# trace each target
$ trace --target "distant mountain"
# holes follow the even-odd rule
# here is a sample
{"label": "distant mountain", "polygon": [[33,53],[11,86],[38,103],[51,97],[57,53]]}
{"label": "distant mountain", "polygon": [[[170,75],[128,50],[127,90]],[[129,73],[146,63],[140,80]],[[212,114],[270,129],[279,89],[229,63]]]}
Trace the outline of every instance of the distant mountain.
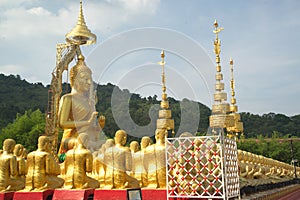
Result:
{"label": "distant mountain", "polygon": [[[49,85],[45,86],[40,83],[30,83],[23,79],[18,75],[7,75],[0,74],[0,134],[2,128],[6,127],[9,123],[13,122],[18,112],[22,114],[29,109],[34,110],[39,109],[43,112],[46,112],[48,101],[48,95]],[[121,118],[124,113],[124,121],[129,117],[139,126],[145,126],[152,122],[156,122],[158,106],[154,106],[160,103],[157,99],[157,95],[146,97],[142,97],[138,94],[132,94],[127,89],[123,90],[112,84],[108,83],[107,85],[97,85],[98,102],[96,106],[97,110],[101,114],[105,115],[106,119],[106,123],[104,131],[108,137],[112,137],[115,131],[119,128],[113,116],[113,112],[111,106],[112,98],[112,93],[114,90],[121,94],[122,98],[129,97],[129,112],[130,116],[125,115],[123,105],[118,105],[116,111]],[[271,113],[260,116],[249,113],[240,113],[244,126],[244,130],[246,137],[254,137],[261,135],[270,137],[275,133],[281,135],[289,134],[300,137],[300,114],[290,117],[280,114]],[[199,113],[195,112],[190,105],[195,104],[199,104],[200,116],[200,120],[196,131],[202,134],[206,132],[209,123],[208,119],[211,111],[208,107],[200,103],[191,101],[186,99],[179,101],[169,97],[170,107],[175,123],[175,131],[179,130],[184,131],[189,131],[188,126],[191,121],[185,120],[181,125],[181,119],[182,115],[197,119]]]}

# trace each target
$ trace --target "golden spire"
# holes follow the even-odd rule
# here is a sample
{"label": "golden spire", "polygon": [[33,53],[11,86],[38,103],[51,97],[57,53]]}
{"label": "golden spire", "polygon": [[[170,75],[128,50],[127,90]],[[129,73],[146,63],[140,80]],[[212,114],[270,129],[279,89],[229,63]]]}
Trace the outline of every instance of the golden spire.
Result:
{"label": "golden spire", "polygon": [[88,28],[85,22],[84,15],[83,16],[82,0],[80,0],[80,7],[79,14],[76,26],[68,33],[66,35],[66,41],[72,44],[79,45],[87,45],[94,44],[96,41],[96,35],[92,33],[91,32]]}
{"label": "golden spire", "polygon": [[226,101],[227,101],[227,94],[228,93],[224,92],[225,85],[222,81],[223,79],[223,75],[221,71],[220,58],[221,47],[221,42],[218,36],[218,35],[223,29],[224,28],[219,28],[218,23],[215,19],[214,25],[215,29],[212,31],[214,32],[216,36],[214,42],[214,52],[216,56],[216,74],[215,78],[216,80],[215,86],[214,103],[212,106],[212,113],[209,119],[210,123],[210,127],[224,128],[228,126],[233,121],[229,119],[228,114],[230,110],[230,106],[229,105]]}
{"label": "golden spire", "polygon": [[238,109],[238,106],[236,105],[235,90],[235,85],[233,69],[233,61],[231,57],[230,60],[230,65],[231,79],[230,83],[231,91],[231,99],[230,112],[229,116],[233,118],[234,124],[230,126],[226,127],[226,128],[228,132],[228,137],[234,137],[236,140],[238,137],[238,133],[242,133],[243,131],[243,124],[241,120],[240,114],[237,113]]}
{"label": "golden spire", "polygon": [[230,112],[235,113],[238,111],[238,108],[236,104],[235,91],[235,83],[234,79],[233,66],[233,61],[231,57],[230,59],[230,63],[231,79],[230,83],[231,89],[231,99]]}
{"label": "golden spire", "polygon": [[213,31],[216,35],[216,38],[214,42],[214,50],[216,57],[216,82],[215,86],[216,92],[214,96],[214,100],[217,102],[221,102],[220,103],[227,100],[227,95],[225,92],[221,92],[224,90],[224,83],[220,82],[223,80],[223,74],[221,73],[220,56],[221,48],[220,50],[221,42],[218,37],[218,34],[224,29],[222,28],[218,28],[218,24],[216,20],[215,20],[214,24],[215,30]]}
{"label": "golden spire", "polygon": [[169,108],[169,103],[167,98],[166,89],[166,80],[165,71],[164,66],[165,68],[165,62],[164,57],[165,59],[165,54],[163,50],[161,53],[161,60],[158,64],[162,66],[162,100],[160,104],[161,109],[159,110],[156,128],[159,129],[164,129],[169,132],[170,131],[171,131],[173,138],[175,134],[174,129],[174,119],[172,119],[172,114],[170,109]]}
{"label": "golden spire", "polygon": [[165,63],[164,59],[165,55],[164,50],[162,50],[161,55],[161,59],[163,59],[159,63],[162,67],[162,98],[161,105],[160,103],[161,108],[166,109],[170,108],[169,107],[169,103],[167,99],[166,88],[166,80],[165,71],[164,69],[166,61]]}

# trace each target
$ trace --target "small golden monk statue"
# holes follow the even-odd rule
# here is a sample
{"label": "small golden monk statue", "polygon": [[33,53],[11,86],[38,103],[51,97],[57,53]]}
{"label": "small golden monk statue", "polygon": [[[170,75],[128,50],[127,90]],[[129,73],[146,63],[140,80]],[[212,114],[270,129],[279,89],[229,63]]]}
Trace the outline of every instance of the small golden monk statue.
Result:
{"label": "small golden monk statue", "polygon": [[105,187],[110,188],[120,189],[127,188],[136,188],[140,186],[137,180],[127,174],[127,171],[131,171],[132,167],[132,159],[131,152],[129,148],[124,146],[126,143],[127,137],[127,133],[123,130],[118,130],[115,134],[115,146],[111,147],[106,150],[104,154],[105,174]]}
{"label": "small golden monk statue", "polygon": [[167,130],[165,129],[156,129],[155,135],[156,143],[151,145],[150,146],[146,148],[144,158],[144,163],[147,175],[148,188],[166,188],[166,172],[165,143],[165,139],[167,135]]}
{"label": "small golden monk statue", "polygon": [[60,101],[59,116],[59,123],[60,127],[64,129],[63,137],[62,139],[60,148],[58,153],[61,154],[67,152],[67,150],[72,149],[75,145],[77,136],[82,133],[88,133],[89,140],[87,144],[85,144],[87,148],[93,152],[98,150],[105,141],[101,141],[100,136],[101,131],[104,126],[105,122],[105,116],[100,116],[98,120],[97,117],[98,113],[95,109],[96,99],[96,95],[93,86],[92,74],[91,70],[87,67],[84,61],[84,58],[81,54],[78,58],[77,64],[71,68],[70,73],[70,84],[72,88],[71,92],[63,96]]}
{"label": "small golden monk statue", "polygon": [[26,168],[26,160],[24,159],[23,154],[24,149],[23,145],[19,144],[17,144],[14,149],[14,155],[16,156],[17,160],[17,169],[18,173],[16,177],[17,179],[21,180],[23,184],[22,188],[26,187],[25,186],[25,182]]}
{"label": "small golden monk statue", "polygon": [[104,181],[105,177],[105,169],[104,158],[104,154],[106,150],[107,149],[113,146],[114,146],[114,140],[112,139],[107,139],[105,143],[105,144],[102,145],[98,152],[97,156],[95,158],[94,156],[93,165],[94,178],[98,180],[100,184],[100,187],[104,187],[105,183]]}
{"label": "small golden monk statue", "polygon": [[64,188],[73,189],[79,189],[98,188],[99,186],[99,182],[91,177],[87,176],[86,172],[92,172],[93,164],[93,158],[92,154],[86,147],[89,142],[89,138],[87,134],[85,133],[81,133],[77,138],[77,142],[74,149],[69,150],[66,154],[66,158],[64,163],[65,177],[65,183]]}
{"label": "small golden monk statue", "polygon": [[18,176],[17,158],[13,155],[14,148],[16,143],[13,139],[6,139],[3,144],[3,151],[1,155],[0,156],[0,191],[15,191],[20,190],[24,188],[24,180],[20,179]]}
{"label": "small golden monk statue", "polygon": [[64,180],[61,178],[57,177],[60,173],[60,167],[53,156],[50,152],[50,139],[46,136],[40,136],[38,140],[38,149],[28,154],[27,158],[27,162],[28,170],[26,177],[26,186],[25,190],[38,190],[53,189],[62,187]]}

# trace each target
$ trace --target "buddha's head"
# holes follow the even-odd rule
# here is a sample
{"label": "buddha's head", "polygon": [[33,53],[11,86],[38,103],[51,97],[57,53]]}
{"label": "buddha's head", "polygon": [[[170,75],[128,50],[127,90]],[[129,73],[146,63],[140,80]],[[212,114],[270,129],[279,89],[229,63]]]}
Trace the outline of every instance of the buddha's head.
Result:
{"label": "buddha's head", "polygon": [[139,145],[137,141],[132,141],[130,144],[130,150],[133,152],[137,152],[139,149]]}
{"label": "buddha's head", "polygon": [[76,91],[81,92],[88,92],[90,89],[92,82],[93,84],[92,77],[92,71],[86,65],[84,61],[84,56],[80,55],[78,56],[78,60],[75,66],[73,66],[70,70],[70,83],[72,88],[76,89]]}
{"label": "buddha's head", "polygon": [[8,153],[13,153],[14,149],[14,148],[16,144],[15,140],[11,139],[8,139],[4,140],[3,146],[3,150],[7,152]]}
{"label": "buddha's head", "polygon": [[115,134],[115,144],[118,144],[124,146],[126,143],[127,137],[127,133],[123,130],[118,130]]}

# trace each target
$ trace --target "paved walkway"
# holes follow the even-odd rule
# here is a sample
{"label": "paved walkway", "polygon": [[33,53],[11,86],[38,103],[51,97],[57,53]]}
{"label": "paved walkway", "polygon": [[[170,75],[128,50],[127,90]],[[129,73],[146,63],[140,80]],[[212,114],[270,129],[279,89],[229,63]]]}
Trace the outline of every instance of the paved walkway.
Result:
{"label": "paved walkway", "polygon": [[300,200],[300,189],[297,189],[297,190],[290,193],[278,199],[279,200]]}

